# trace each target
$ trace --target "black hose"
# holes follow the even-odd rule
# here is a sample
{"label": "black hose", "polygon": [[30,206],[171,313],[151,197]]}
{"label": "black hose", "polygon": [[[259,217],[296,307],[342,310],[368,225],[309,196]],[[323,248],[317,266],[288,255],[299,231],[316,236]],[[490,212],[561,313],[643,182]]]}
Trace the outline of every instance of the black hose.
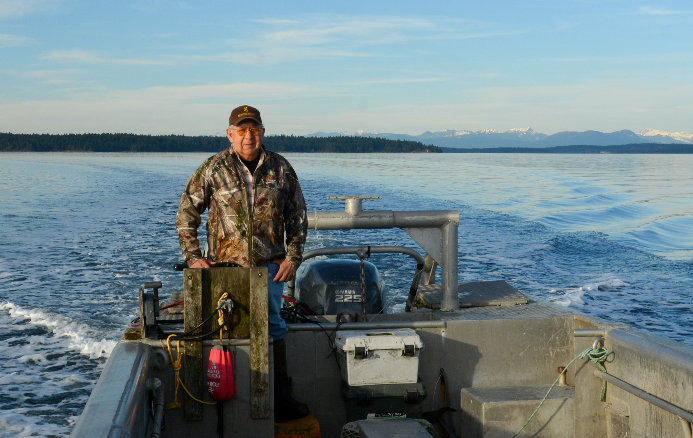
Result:
{"label": "black hose", "polygon": [[223,438],[224,423],[223,418],[223,402],[217,402],[217,430],[218,436],[219,438]]}
{"label": "black hose", "polygon": [[227,325],[233,315],[232,312],[228,312],[228,314],[224,322],[216,329],[211,332],[199,335],[193,336],[187,336],[189,335],[211,319],[221,307],[220,305],[206,320],[201,323],[196,327],[182,334],[173,336],[172,340],[183,341],[191,341],[200,340],[205,337],[213,335],[219,332],[223,327]]}

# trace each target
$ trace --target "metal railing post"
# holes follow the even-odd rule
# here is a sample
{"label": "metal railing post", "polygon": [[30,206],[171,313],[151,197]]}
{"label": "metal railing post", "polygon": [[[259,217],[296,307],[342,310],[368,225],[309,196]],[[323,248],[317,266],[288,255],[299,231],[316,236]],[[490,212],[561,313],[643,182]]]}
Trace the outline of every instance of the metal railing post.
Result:
{"label": "metal railing post", "polygon": [[449,312],[459,310],[458,285],[458,224],[454,222],[449,222],[441,227],[442,253],[442,273],[441,278],[443,294],[441,302],[441,310]]}

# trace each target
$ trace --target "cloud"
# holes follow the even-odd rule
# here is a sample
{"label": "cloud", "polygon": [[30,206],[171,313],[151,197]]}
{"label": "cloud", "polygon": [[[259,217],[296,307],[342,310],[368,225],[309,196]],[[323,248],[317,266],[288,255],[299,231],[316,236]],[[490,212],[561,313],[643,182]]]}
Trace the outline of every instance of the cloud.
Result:
{"label": "cloud", "polygon": [[[167,134],[210,135],[226,128],[230,111],[236,104],[250,102],[262,109],[263,117],[278,121],[283,112],[288,113],[290,119],[296,118],[295,111],[277,110],[292,107],[300,99],[330,98],[332,91],[319,88],[276,82],[245,82],[243,83],[213,84],[181,87],[163,86],[140,89],[108,90],[97,88],[66,89],[52,95],[64,95],[62,99],[14,101],[7,99],[0,100],[0,117],[5,131],[20,133],[45,132],[58,133],[103,132],[122,132],[152,134]],[[40,126],[36,124],[36,120],[41,120]]]}
{"label": "cloud", "polygon": [[680,15],[685,15],[692,14],[693,11],[677,11],[668,9],[656,8],[651,7],[643,6],[634,14],[641,15],[661,16]]}
{"label": "cloud", "polygon": [[167,65],[172,64],[169,62],[144,59],[133,59],[115,58],[109,57],[100,52],[80,50],[81,49],[73,49],[64,51],[53,51],[44,56],[43,59],[61,62],[81,63],[103,65]]}
{"label": "cloud", "polygon": [[380,80],[364,81],[354,82],[349,85],[366,85],[389,84],[398,84],[421,83],[447,81],[449,78],[435,77],[430,78],[393,78]]}
{"label": "cloud", "polygon": [[7,34],[0,34],[0,48],[20,47],[28,45],[34,42],[32,39],[20,36],[13,35]]}
{"label": "cloud", "polygon": [[225,41],[234,50],[230,52],[203,56],[204,59],[226,61],[243,64],[260,65],[297,61],[309,59],[393,57],[399,56],[398,52],[389,49],[392,45],[401,43],[459,39],[471,39],[504,36],[527,32],[526,30],[512,31],[487,29],[488,26],[464,20],[412,18],[337,16],[315,15],[298,20],[276,19],[256,20],[256,28],[261,30],[252,38],[246,38],[242,33]]}
{"label": "cloud", "polygon": [[[230,109],[237,104],[250,102],[261,109],[270,133],[303,134],[319,131],[366,131],[403,133],[417,135],[427,130],[457,129],[476,130],[492,127],[503,131],[518,126],[531,126],[539,132],[550,134],[559,131],[596,129],[604,132],[625,129],[637,130],[660,120],[667,120],[667,126],[662,129],[691,131],[689,115],[693,108],[687,98],[693,91],[692,86],[680,87],[662,85],[642,88],[637,81],[618,80],[614,79],[566,86],[536,86],[488,87],[454,92],[450,104],[394,103],[374,99],[366,106],[354,105],[351,86],[321,86],[276,82],[246,82],[178,87],[167,86],[109,91],[98,87],[63,90],[64,100],[52,99],[28,101],[0,100],[0,117],[6,130],[12,132],[34,132],[38,129],[53,133],[100,132],[128,132],[148,134],[165,134],[210,135],[223,129]],[[35,125],[35,120],[41,120],[40,126]]]}
{"label": "cloud", "polygon": [[689,62],[693,61],[693,53],[662,53],[660,54],[647,54],[628,56],[581,56],[553,58],[547,58],[546,61],[551,62],[582,63],[605,63],[609,64],[654,63],[670,63]]}
{"label": "cloud", "polygon": [[0,19],[5,18],[9,18],[22,16],[37,12],[53,9],[62,0],[0,0]]}
{"label": "cloud", "polygon": [[38,70],[34,71],[30,71],[15,73],[23,76],[39,80],[40,82],[48,84],[65,84],[75,82],[75,75],[79,73],[75,70]]}
{"label": "cloud", "polygon": [[480,79],[498,79],[504,76],[499,73],[495,72],[471,72],[467,74],[467,76]]}
{"label": "cloud", "polygon": [[[293,47],[314,46],[330,44],[345,44],[360,46],[390,44],[411,39],[417,32],[435,32],[438,28],[434,22],[426,19],[400,18],[379,18],[343,17],[311,17],[304,20],[261,20],[257,22],[271,26],[274,29],[264,33],[261,37],[261,45],[272,44]],[[237,43],[236,38],[229,41]]]}

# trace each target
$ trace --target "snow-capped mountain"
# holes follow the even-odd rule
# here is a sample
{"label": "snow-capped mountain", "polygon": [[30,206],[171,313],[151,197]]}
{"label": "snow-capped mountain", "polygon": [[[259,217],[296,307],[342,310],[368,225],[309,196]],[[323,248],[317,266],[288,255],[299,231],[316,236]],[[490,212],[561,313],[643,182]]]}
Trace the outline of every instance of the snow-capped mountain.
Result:
{"label": "snow-capped mountain", "polygon": [[411,140],[442,147],[463,148],[520,147],[543,147],[581,145],[597,145],[601,146],[643,143],[674,143],[693,144],[693,134],[685,132],[670,133],[649,129],[637,134],[629,130],[613,132],[586,131],[582,132],[569,131],[548,135],[537,132],[529,128],[515,128],[504,132],[500,132],[493,129],[485,129],[477,131],[459,130],[446,130],[433,132],[427,131],[417,136],[402,134],[357,131],[352,133],[340,132],[327,133],[319,132],[309,135],[318,137],[333,136],[365,136],[378,137],[396,140]]}
{"label": "snow-capped mountain", "polygon": [[651,137],[659,139],[665,139],[672,138],[681,142],[686,143],[693,143],[693,133],[684,132],[676,132],[672,133],[651,129],[647,129],[637,134],[644,137]]}

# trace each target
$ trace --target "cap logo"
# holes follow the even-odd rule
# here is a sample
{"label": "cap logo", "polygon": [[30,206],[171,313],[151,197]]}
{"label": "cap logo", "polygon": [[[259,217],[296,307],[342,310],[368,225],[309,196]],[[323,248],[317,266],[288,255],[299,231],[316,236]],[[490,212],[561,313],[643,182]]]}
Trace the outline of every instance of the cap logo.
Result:
{"label": "cap logo", "polygon": [[249,112],[247,107],[244,107],[244,112],[238,115],[239,118],[245,116],[253,116],[253,118],[256,114],[252,112]]}

